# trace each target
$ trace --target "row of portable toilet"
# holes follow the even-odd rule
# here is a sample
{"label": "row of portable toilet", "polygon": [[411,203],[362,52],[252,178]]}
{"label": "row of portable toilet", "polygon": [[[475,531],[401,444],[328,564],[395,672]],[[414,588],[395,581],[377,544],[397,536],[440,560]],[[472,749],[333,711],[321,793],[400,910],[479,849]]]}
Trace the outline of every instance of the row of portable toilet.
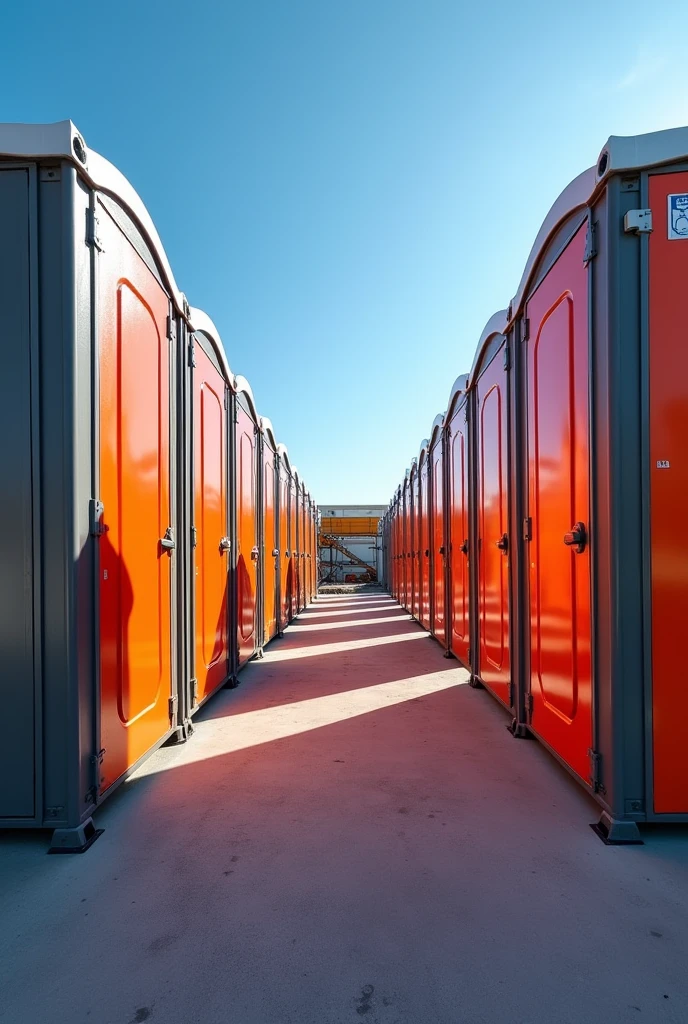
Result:
{"label": "row of portable toilet", "polygon": [[0,689],[8,727],[0,756],[0,826],[53,827],[55,850],[83,850],[97,835],[91,816],[95,807],[160,743],[190,736],[194,714],[219,687],[236,685],[238,672],[315,596],[317,584],[317,507],[269,422],[259,416],[248,381],[231,373],[219,334],[206,314],[190,307],[178,289],[157,232],[140,198],[116,168],[86,146],[70,121],[48,126],[0,125],[0,291],[4,316],[0,409],[3,443],[0,458]]}
{"label": "row of portable toilet", "polygon": [[688,485],[688,350],[685,327],[685,291],[688,280],[688,128],[629,138],[610,137],[595,166],[578,176],[561,194],[544,220],[511,305],[490,319],[480,339],[471,371],[455,380],[445,413],[437,417],[383,519],[385,571],[390,592],[470,671],[473,684],[485,686],[511,713],[514,736],[536,735],[603,805],[597,831],[606,842],[638,842],[638,822],[688,821],[687,672],[679,642],[688,622],[688,551],[681,530]]}

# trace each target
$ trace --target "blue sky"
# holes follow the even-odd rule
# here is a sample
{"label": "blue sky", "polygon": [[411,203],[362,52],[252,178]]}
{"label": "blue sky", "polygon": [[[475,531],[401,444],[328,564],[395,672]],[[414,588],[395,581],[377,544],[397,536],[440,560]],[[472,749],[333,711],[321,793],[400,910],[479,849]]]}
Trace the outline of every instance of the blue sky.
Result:
{"label": "blue sky", "polygon": [[70,117],[90,145],[118,165],[141,194],[158,228],[181,289],[213,317],[223,337],[231,368],[249,378],[261,413],[269,417],[318,502],[386,502],[446,401],[454,378],[470,368],[479,333],[492,313],[508,304],[541,221],[558,193],[580,170],[593,163],[609,134],[634,134],[688,123],[688,67],[684,42],[685,2],[536,2],[467,4],[453,0],[271,0],[68,4],[36,0],[30,5],[6,4],[0,19],[0,120],[46,122]]}

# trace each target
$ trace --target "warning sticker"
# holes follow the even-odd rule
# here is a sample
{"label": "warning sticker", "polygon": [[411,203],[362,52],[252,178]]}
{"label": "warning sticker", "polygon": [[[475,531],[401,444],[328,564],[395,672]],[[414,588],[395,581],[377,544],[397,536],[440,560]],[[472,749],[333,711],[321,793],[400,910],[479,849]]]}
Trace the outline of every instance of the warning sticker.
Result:
{"label": "warning sticker", "polygon": [[688,193],[668,194],[668,237],[670,240],[688,238]]}

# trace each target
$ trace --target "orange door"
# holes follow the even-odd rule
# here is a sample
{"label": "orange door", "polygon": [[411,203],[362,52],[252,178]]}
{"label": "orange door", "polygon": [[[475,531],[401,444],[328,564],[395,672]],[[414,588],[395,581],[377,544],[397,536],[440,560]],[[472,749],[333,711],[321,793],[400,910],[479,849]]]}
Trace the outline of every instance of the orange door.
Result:
{"label": "orange door", "polygon": [[103,503],[106,532],[99,541],[101,745],[104,751],[99,791],[104,791],[166,734],[170,728],[171,666],[171,562],[175,552],[161,544],[163,537],[170,546],[174,540],[170,495],[170,346],[167,336],[168,298],[159,283],[104,208],[99,207],[100,233],[104,250],[99,256],[99,438],[100,498]]}
{"label": "orange door", "polygon": [[275,454],[268,444],[263,445],[263,533],[264,539],[262,556],[263,578],[264,639],[266,643],[273,638],[277,631],[278,592],[279,578],[279,560],[273,553],[278,547],[279,542],[276,532],[275,499],[276,486],[275,469]]}
{"label": "orange door", "polygon": [[304,608],[306,604],[306,566],[307,542],[306,519],[306,507],[305,496],[302,490],[301,495],[301,515],[300,522],[301,526],[300,535],[301,539],[299,556],[300,564],[299,589],[299,597],[300,609]]}
{"label": "orange door", "polygon": [[296,553],[298,540],[297,535],[297,513],[296,496],[297,492],[295,479],[290,476],[289,483],[289,513],[288,517],[289,529],[289,550],[288,579],[287,584],[288,590],[289,608],[288,621],[292,620],[297,612],[297,573],[296,569],[297,561]]}
{"label": "orange door", "polygon": [[525,546],[529,565],[530,669],[533,729],[585,780],[589,774],[588,751],[592,744],[590,634],[590,570],[587,537],[589,510],[588,383],[588,296],[587,271],[583,263],[586,225],[582,226],[527,303],[527,315],[530,324],[528,346],[528,494],[531,542]]}
{"label": "orange door", "polygon": [[290,565],[289,534],[289,478],[284,463],[280,461],[279,483],[280,487],[279,522],[279,541],[280,593],[280,628],[284,627],[290,620],[289,565]]}
{"label": "orange door", "polygon": [[433,496],[432,509],[433,531],[433,587],[434,591],[433,614],[433,635],[444,645],[446,638],[445,615],[445,560],[446,550],[444,532],[444,492],[442,444],[440,440],[435,446],[432,453],[432,488]]}
{"label": "orange door", "polygon": [[685,237],[688,202],[688,172],[650,176],[650,205],[653,215],[653,231],[649,237],[649,307],[650,503],[652,674],[652,734],[655,813],[688,813],[688,756],[686,752],[686,721],[688,717],[688,693],[680,650],[688,616],[688,561],[680,516],[688,493],[688,458],[685,451],[688,432],[688,351],[685,338],[685,295],[688,278],[688,243]]}
{"label": "orange door", "polygon": [[252,657],[256,648],[256,605],[258,562],[257,499],[256,491],[257,463],[256,429],[253,421],[237,399],[236,448],[237,470],[237,533],[238,539],[237,564],[238,638],[239,664],[243,664]]}
{"label": "orange door", "polygon": [[506,373],[501,349],[481,374],[477,383],[477,418],[476,427],[478,462],[477,468],[478,558],[478,603],[479,655],[477,671],[481,681],[509,706],[510,663],[509,640],[507,459],[507,426]]}
{"label": "orange door", "polygon": [[197,701],[202,700],[226,680],[229,670],[229,642],[227,593],[229,552],[227,494],[227,433],[225,380],[199,344],[195,347],[196,366],[193,373],[194,430],[194,523],[196,531],[195,564],[195,674],[197,681]]}
{"label": "orange door", "polygon": [[469,554],[467,427],[464,402],[455,413],[450,422],[448,431],[449,511],[450,602],[450,644],[452,652],[468,667],[469,663],[470,629]]}
{"label": "orange door", "polygon": [[421,506],[419,543],[420,553],[421,579],[420,596],[420,621],[428,630],[431,628],[430,613],[430,506],[429,498],[430,494],[428,463],[427,457],[424,457],[420,470],[420,508]]}

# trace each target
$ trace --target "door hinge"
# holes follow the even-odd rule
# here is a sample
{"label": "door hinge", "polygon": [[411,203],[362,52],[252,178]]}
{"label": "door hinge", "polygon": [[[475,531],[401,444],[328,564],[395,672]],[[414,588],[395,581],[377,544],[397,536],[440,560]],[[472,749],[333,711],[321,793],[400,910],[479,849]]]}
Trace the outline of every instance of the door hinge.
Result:
{"label": "door hinge", "polygon": [[188,366],[192,368],[196,367],[195,346],[193,340],[191,340],[188,345]]}
{"label": "door hinge", "polygon": [[91,536],[100,537],[108,532],[108,527],[103,523],[104,509],[104,505],[99,499],[90,499],[89,504],[89,531]]}
{"label": "door hinge", "polygon": [[466,653],[466,659],[469,665],[470,665],[471,659],[471,649],[472,648],[468,647]]}
{"label": "door hinge", "polygon": [[585,267],[597,254],[597,235],[596,226],[591,220],[588,224],[583,262]]}
{"label": "door hinge", "polygon": [[175,342],[177,338],[177,326],[176,319],[172,315],[168,315],[167,320],[167,337],[171,342]]}
{"label": "door hinge", "polygon": [[195,549],[197,545],[197,530],[195,526],[191,526],[191,546]]}
{"label": "door hinge", "polygon": [[171,720],[176,718],[177,711],[178,705],[178,696],[174,695],[169,697],[168,702],[168,713]]}
{"label": "door hinge", "polygon": [[104,248],[101,241],[98,233],[99,221],[94,207],[90,207],[87,211],[87,231],[86,244],[99,252],[104,252]]}
{"label": "door hinge", "polygon": [[198,681],[195,677],[190,680],[190,689],[192,704],[193,707],[197,704],[198,694]]}
{"label": "door hinge", "polygon": [[523,532],[522,534],[523,540],[529,541],[532,540],[532,517],[525,517],[523,520]]}
{"label": "door hinge", "polygon": [[588,754],[590,769],[589,779],[593,792],[597,793],[602,790],[601,781],[601,755],[592,748],[588,750]]}
{"label": "door hinge", "polygon": [[532,719],[534,705],[534,701],[532,692],[525,695],[525,711],[527,720],[529,723]]}
{"label": "door hinge", "polygon": [[503,368],[506,370],[510,369],[511,364],[510,353],[510,349],[508,345],[506,345],[504,350],[503,363]]}
{"label": "door hinge", "polygon": [[93,785],[89,791],[85,794],[86,802],[91,802],[95,803],[97,799],[97,795],[100,788],[101,780],[101,769],[106,749],[102,748],[96,753],[90,756],[90,762],[92,769],[92,773]]}
{"label": "door hinge", "polygon": [[652,232],[652,211],[649,209],[628,210],[624,217],[624,233],[630,233],[643,234]]}
{"label": "door hinge", "polygon": [[530,321],[528,317],[524,317],[521,322],[522,323],[521,334],[521,341],[526,343],[529,339],[530,333]]}
{"label": "door hinge", "polygon": [[508,682],[507,695],[507,701],[509,708],[513,708],[514,704],[514,685],[513,681]]}

